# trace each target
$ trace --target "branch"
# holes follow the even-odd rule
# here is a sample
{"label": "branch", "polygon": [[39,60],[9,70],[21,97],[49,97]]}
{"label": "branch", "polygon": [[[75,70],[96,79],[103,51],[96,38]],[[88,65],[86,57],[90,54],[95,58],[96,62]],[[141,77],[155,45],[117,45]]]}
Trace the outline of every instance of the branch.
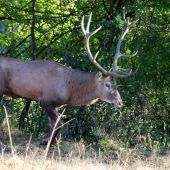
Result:
{"label": "branch", "polygon": [[7,16],[8,17],[0,17],[0,20],[6,20],[4,19],[12,20],[16,20],[11,17]]}
{"label": "branch", "polygon": [[[56,24],[51,27],[46,31],[43,33],[42,34],[39,38],[36,39],[36,41],[37,41],[47,33],[53,28],[57,27],[56,26],[61,24],[61,22],[57,22]],[[32,44],[24,50],[22,51],[18,54],[15,56],[18,57],[19,56],[31,48],[33,44]],[[71,15],[76,14],[76,12],[73,12],[71,13],[65,17],[66,18],[61,21],[64,22],[66,21],[68,17],[73,16]],[[55,34],[55,36],[56,36],[56,35]]]}
{"label": "branch", "polygon": [[[53,40],[52,38],[51,42],[38,53],[37,56],[41,54],[40,53],[50,46],[52,44],[61,37],[66,34],[73,31],[74,30],[78,29],[79,28],[80,28],[79,26],[78,28],[75,28],[67,31],[61,34],[56,38]],[[53,36],[56,37],[58,35]]]}
{"label": "branch", "polygon": [[[30,34],[25,38],[18,44],[13,48],[18,48],[28,37],[32,34]],[[7,54],[13,49],[11,47],[10,49],[6,51],[3,55],[5,56]]]}
{"label": "branch", "polygon": [[107,8],[104,0],[103,1],[103,3],[104,7],[108,14],[109,14],[109,12]]}

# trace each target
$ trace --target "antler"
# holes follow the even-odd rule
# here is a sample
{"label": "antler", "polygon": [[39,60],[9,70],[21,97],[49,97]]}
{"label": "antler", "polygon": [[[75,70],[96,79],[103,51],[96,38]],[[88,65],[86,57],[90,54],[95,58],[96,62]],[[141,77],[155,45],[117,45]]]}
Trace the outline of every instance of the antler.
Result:
{"label": "antler", "polygon": [[100,30],[101,28],[101,26],[97,29],[94,31],[90,33],[89,30],[91,20],[92,12],[89,17],[88,22],[86,27],[86,31],[84,28],[84,15],[82,18],[81,25],[82,31],[84,35],[84,40],[87,53],[90,59],[93,63],[103,74],[105,74],[109,73],[96,62],[97,54],[98,56],[99,51],[96,53],[94,59],[93,57],[90,50],[89,45],[89,41],[90,37]]}
{"label": "antler", "polygon": [[109,76],[109,75],[118,77],[123,78],[127,77],[136,73],[137,72],[137,68],[135,72],[132,72],[131,68],[128,69],[118,68],[117,63],[117,61],[120,56],[125,57],[132,57],[136,55],[137,53],[137,52],[131,55],[127,55],[121,54],[120,49],[121,43],[126,34],[129,30],[138,20],[134,21],[133,23],[129,24],[129,18],[126,19],[125,16],[125,9],[123,12],[123,19],[125,24],[125,28],[123,33],[120,38],[117,45],[115,57],[114,55],[113,66],[113,67],[112,71],[107,71],[96,62],[97,54],[98,56],[99,51],[96,53],[94,59],[93,57],[90,50],[89,45],[89,41],[90,37],[100,30],[101,28],[101,26],[97,29],[94,31],[90,33],[89,30],[92,13],[90,14],[86,28],[86,31],[84,28],[84,16],[82,17],[81,26],[84,36],[85,45],[87,53],[90,59],[93,63],[105,76]]}
{"label": "antler", "polygon": [[125,9],[123,12],[123,19],[125,24],[125,28],[124,31],[119,40],[116,48],[116,53],[114,57],[113,64],[113,68],[111,72],[109,73],[112,75],[123,78],[127,77],[136,73],[138,69],[136,69],[135,73],[134,71],[133,73],[131,68],[128,69],[118,68],[117,63],[118,59],[120,56],[125,57],[132,57],[136,55],[138,51],[135,53],[131,55],[127,55],[121,54],[120,49],[121,43],[126,34],[129,30],[138,20],[134,21],[133,23],[129,24],[129,18],[126,19],[125,16]]}

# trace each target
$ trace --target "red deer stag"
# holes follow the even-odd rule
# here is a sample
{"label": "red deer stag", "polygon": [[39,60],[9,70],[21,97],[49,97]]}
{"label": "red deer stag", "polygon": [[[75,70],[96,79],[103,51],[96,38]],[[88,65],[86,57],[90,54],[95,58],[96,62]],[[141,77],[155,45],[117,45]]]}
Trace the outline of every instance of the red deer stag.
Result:
{"label": "red deer stag", "polygon": [[[23,60],[19,59],[5,58],[4,57],[0,58],[0,101],[2,100],[3,94],[9,97],[14,98],[22,98],[32,100],[38,102],[48,116],[51,129],[52,130],[56,121],[58,117],[57,110],[55,110],[65,105],[75,105],[79,106],[93,104],[96,100],[100,99],[112,104],[116,107],[120,108],[124,105],[116,86],[115,76],[116,77],[124,78],[136,73],[137,69],[135,72],[131,72],[131,69],[126,69],[118,68],[117,61],[120,56],[127,57],[131,57],[136,56],[137,52],[132,55],[125,55],[120,53],[120,49],[121,43],[124,37],[132,25],[133,25],[138,21],[129,24],[129,18],[125,19],[125,14],[124,12],[123,17],[125,25],[125,29],[117,45],[116,52],[113,62],[113,67],[112,71],[107,71],[98,64],[95,60],[99,52],[97,52],[94,58],[91,53],[89,47],[89,38],[94,34],[101,29],[101,27],[90,33],[89,29],[92,13],[90,16],[87,24],[86,31],[84,28],[84,15],[81,22],[81,27],[84,35],[85,41],[86,50],[88,55],[90,59],[93,63],[99,70],[98,72],[85,72],[71,69],[60,64],[52,61],[39,60],[33,61]],[[52,143],[61,128],[62,123],[61,120],[58,123],[57,127],[60,127],[55,132],[52,138]],[[49,138],[41,141],[41,144],[47,144],[49,139]]]}

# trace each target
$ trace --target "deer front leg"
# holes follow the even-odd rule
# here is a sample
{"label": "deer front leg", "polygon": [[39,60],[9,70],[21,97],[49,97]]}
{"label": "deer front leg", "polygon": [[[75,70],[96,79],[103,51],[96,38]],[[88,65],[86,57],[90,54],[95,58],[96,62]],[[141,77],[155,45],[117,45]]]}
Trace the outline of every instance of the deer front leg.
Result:
{"label": "deer front leg", "polygon": [[[57,119],[59,118],[58,114],[58,110],[55,109],[55,107],[50,105],[51,106],[47,106],[43,107],[43,110],[47,113],[49,120],[50,130],[52,134],[52,132],[56,122],[58,121],[58,125],[57,123],[56,129],[52,137],[51,143],[54,143],[55,139],[55,138],[61,129],[60,125],[61,126],[62,126],[62,122],[60,119],[59,122]],[[47,145],[49,140],[50,140],[50,136],[49,138],[45,139],[42,140],[40,144],[43,145]]]}
{"label": "deer front leg", "polygon": [[0,90],[0,104],[1,102],[1,101],[3,97],[3,94]]}

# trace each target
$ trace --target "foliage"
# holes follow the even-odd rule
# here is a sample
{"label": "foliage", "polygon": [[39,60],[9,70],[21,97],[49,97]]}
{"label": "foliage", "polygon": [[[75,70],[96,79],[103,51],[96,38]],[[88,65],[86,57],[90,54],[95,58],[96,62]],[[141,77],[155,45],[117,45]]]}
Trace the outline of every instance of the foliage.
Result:
{"label": "foliage", "polygon": [[[125,105],[120,111],[115,111],[113,106],[102,101],[98,101],[94,105],[83,107],[68,106],[66,110],[66,118],[76,117],[76,119],[65,127],[63,134],[68,138],[75,138],[79,141],[82,137],[88,142],[92,142],[105,141],[105,136],[114,137],[126,147],[132,147],[142,141],[151,149],[154,145],[159,145],[164,150],[170,140],[170,91],[169,87],[170,81],[170,57],[170,50],[169,46],[170,38],[170,9],[169,11],[170,2],[163,0],[159,1],[153,0],[149,1],[143,0],[142,1],[136,0],[123,1],[103,0],[94,1],[90,0],[76,1],[61,0],[63,1],[51,0],[53,1],[37,0],[35,3],[35,11],[36,19],[34,28],[33,20],[33,1],[12,0],[8,1],[2,0],[0,5],[1,9],[0,14],[0,55],[7,57],[25,59],[29,60],[33,59],[33,52],[36,52],[35,60],[43,59],[56,61],[62,64],[75,69],[87,71],[95,71],[94,67],[86,55],[83,40],[83,36],[80,26],[82,15],[85,15],[85,23],[89,14],[93,12],[92,20],[90,29],[93,30],[102,25],[102,29],[90,39],[90,47],[93,54],[99,50],[98,62],[108,70],[111,68],[117,42],[124,28],[122,17],[122,10],[124,6],[126,10],[126,16],[130,17],[130,22],[139,18],[138,22],[126,36],[121,48],[122,53],[129,54],[133,53],[138,50],[137,57],[129,59],[123,58],[119,59],[118,65],[125,68],[131,66],[135,69],[138,67],[138,72],[133,76],[123,79],[117,79],[118,87]],[[37,135],[46,130],[47,122],[43,113],[36,103],[30,105],[29,111],[24,120],[24,126],[23,130],[28,133],[34,132]],[[19,126],[19,120],[25,104],[25,100],[12,101],[12,109],[11,113],[15,115],[15,127]],[[0,117],[1,122],[4,116],[2,107],[1,106]],[[10,107],[10,103],[7,99],[2,102]],[[33,27],[35,32],[30,32]],[[37,47],[33,49],[34,45],[35,42]],[[35,41],[32,40],[35,35]]]}

